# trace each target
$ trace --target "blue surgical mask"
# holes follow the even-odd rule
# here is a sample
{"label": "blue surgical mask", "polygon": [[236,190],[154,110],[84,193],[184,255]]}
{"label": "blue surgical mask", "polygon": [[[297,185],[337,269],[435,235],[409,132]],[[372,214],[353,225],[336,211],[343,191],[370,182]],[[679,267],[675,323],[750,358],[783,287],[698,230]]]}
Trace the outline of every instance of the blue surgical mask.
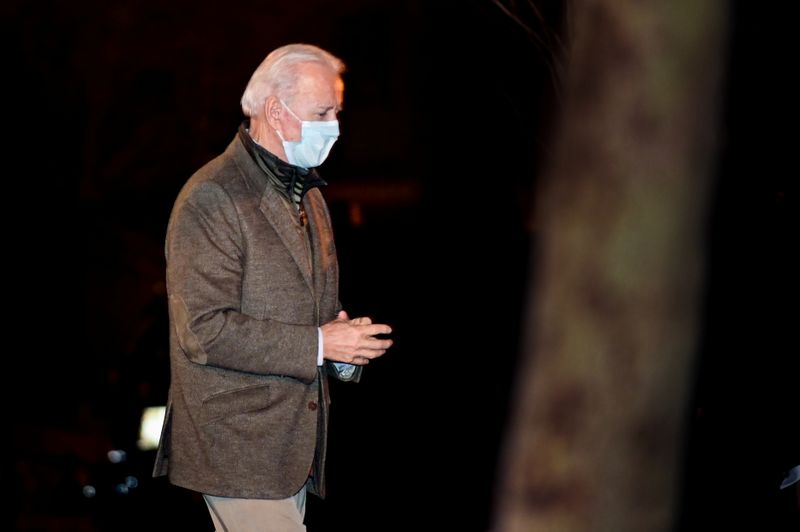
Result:
{"label": "blue surgical mask", "polygon": [[282,105],[301,123],[301,140],[297,142],[284,140],[282,135],[276,130],[281,140],[289,163],[303,168],[317,167],[324,162],[339,135],[339,125],[338,120],[326,121],[303,121],[281,100]]}

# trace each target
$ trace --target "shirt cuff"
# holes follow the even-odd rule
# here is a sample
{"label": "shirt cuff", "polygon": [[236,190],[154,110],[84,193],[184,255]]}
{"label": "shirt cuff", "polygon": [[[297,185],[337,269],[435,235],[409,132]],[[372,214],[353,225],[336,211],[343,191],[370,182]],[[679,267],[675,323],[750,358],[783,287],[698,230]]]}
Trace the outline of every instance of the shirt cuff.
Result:
{"label": "shirt cuff", "polygon": [[317,366],[323,366],[323,337],[322,333],[321,328],[318,327],[318,349],[317,362]]}

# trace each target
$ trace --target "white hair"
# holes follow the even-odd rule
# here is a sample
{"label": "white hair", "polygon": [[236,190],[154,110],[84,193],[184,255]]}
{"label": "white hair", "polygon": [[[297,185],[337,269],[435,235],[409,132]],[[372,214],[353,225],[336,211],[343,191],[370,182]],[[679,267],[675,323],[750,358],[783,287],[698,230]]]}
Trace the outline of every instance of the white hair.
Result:
{"label": "white hair", "polygon": [[295,67],[299,64],[312,62],[328,66],[338,74],[344,73],[345,65],[341,60],[330,53],[314,45],[298,43],[286,45],[278,48],[271,52],[262,62],[253,73],[241,99],[241,107],[245,116],[250,117],[257,115],[263,107],[264,103],[269,96],[275,96],[291,101],[297,84],[297,71]]}

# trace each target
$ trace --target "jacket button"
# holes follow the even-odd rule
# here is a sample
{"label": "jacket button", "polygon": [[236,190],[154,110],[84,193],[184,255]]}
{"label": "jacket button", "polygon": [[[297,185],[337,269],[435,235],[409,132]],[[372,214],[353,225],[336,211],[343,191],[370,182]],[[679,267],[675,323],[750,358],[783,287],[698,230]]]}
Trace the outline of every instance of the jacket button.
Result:
{"label": "jacket button", "polygon": [[308,406],[309,410],[313,411],[317,409],[317,403],[313,401],[308,402]]}

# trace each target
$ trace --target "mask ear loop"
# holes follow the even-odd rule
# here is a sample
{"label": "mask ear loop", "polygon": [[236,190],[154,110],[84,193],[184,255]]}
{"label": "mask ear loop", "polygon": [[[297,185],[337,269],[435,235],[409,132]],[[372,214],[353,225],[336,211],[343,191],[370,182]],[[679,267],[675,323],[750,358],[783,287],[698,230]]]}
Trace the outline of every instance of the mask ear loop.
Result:
{"label": "mask ear loop", "polygon": [[288,106],[280,97],[279,100],[281,103],[289,112],[296,120],[302,124],[303,122]]}
{"label": "mask ear loop", "polygon": [[[284,107],[301,125],[302,127],[303,122],[289,107],[282,99],[283,98],[278,98],[280,102]],[[276,134],[278,135],[282,142],[286,142],[284,138],[280,132],[276,129],[275,130]]]}

